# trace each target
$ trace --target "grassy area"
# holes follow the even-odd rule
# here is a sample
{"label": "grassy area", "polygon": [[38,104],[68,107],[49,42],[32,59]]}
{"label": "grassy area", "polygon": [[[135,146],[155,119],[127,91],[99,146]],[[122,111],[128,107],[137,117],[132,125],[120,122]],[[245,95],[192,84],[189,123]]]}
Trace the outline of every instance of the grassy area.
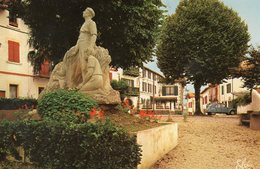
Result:
{"label": "grassy area", "polygon": [[115,112],[117,113],[112,113],[106,114],[106,117],[110,119],[114,124],[125,129],[126,131],[130,132],[134,132],[151,128],[157,127],[161,125],[155,121],[150,122],[149,118],[140,118],[133,115],[131,115],[127,113]]}
{"label": "grassy area", "polygon": [[[153,120],[152,119],[153,122],[150,121],[149,118],[145,117],[146,118],[140,118],[136,116],[116,110],[117,111],[107,112],[105,114],[105,118],[106,118],[110,119],[113,123],[120,127],[124,128],[126,131],[130,132],[134,132],[147,129],[157,127],[161,125]],[[14,120],[31,119],[38,120],[40,119],[39,115],[36,114],[32,116],[28,115],[29,110],[18,110],[11,112],[12,111],[6,112],[4,113],[8,115],[6,115],[1,118],[0,119],[1,120],[5,119],[10,120]],[[92,121],[96,121],[94,120],[89,120]],[[1,115],[1,111],[0,113]]]}

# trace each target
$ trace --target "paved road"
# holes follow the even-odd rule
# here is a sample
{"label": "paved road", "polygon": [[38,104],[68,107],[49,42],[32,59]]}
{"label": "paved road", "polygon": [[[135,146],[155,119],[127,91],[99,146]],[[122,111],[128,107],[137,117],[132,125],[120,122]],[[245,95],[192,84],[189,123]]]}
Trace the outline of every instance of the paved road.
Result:
{"label": "paved road", "polygon": [[177,147],[166,155],[151,168],[153,169],[249,169],[250,167],[254,169],[260,169],[260,131],[254,131],[246,127],[240,126],[237,117],[224,116],[218,117],[188,117],[188,122],[184,123],[182,117],[173,117],[175,121],[179,123],[179,143]]}

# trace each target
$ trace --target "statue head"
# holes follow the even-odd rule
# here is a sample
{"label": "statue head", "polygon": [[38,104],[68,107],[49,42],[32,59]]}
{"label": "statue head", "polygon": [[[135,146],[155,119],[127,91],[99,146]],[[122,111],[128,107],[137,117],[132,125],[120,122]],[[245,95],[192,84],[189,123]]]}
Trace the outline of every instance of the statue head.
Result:
{"label": "statue head", "polygon": [[84,10],[83,15],[84,18],[89,16],[89,17],[93,18],[95,15],[95,13],[93,9],[89,7],[88,7]]}

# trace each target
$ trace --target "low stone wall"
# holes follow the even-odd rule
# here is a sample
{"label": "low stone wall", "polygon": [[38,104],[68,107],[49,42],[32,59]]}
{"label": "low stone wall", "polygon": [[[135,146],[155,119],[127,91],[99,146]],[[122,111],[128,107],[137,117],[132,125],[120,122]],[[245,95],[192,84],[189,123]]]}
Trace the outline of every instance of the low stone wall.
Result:
{"label": "low stone wall", "polygon": [[250,114],[250,128],[254,130],[260,130],[260,111],[258,112],[257,112]]}
{"label": "low stone wall", "polygon": [[256,90],[252,90],[252,107],[253,111],[258,112],[260,111],[260,95],[259,91],[260,89]]}
{"label": "low stone wall", "polygon": [[252,111],[252,103],[249,104],[245,106],[238,106],[237,109],[237,114],[247,114],[248,111]]}
{"label": "low stone wall", "polygon": [[142,157],[141,164],[139,164],[137,168],[140,169],[147,169],[151,167],[155,162],[161,158],[171,150],[177,146],[178,134],[178,124],[176,123],[173,123],[155,128],[137,132],[137,143],[143,147],[141,147],[142,151]]}

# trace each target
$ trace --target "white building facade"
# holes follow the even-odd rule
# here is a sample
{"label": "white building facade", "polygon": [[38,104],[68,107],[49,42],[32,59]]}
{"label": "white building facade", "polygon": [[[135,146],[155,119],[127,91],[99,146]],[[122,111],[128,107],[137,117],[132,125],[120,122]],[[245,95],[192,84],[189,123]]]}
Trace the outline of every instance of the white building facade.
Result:
{"label": "white building facade", "polygon": [[48,81],[49,72],[48,65],[43,65],[43,74],[39,75],[33,75],[33,68],[30,63],[27,56],[30,49],[28,44],[29,36],[29,30],[28,28],[21,19],[10,19],[9,11],[4,9],[0,9],[0,97],[12,98],[21,97],[26,97],[37,98],[39,94],[44,88]]}
{"label": "white building facade", "polygon": [[219,85],[219,102],[224,104],[229,107],[232,106],[232,100],[233,100],[239,95],[242,93],[247,92],[249,92],[247,88],[243,88],[243,84],[244,84],[241,78],[233,78],[235,79],[230,79],[226,80],[226,82]]}
{"label": "white building facade", "polygon": [[146,67],[141,68],[139,70],[138,76],[131,76],[126,74],[121,68],[116,71],[110,69],[110,79],[115,80],[122,80],[126,81],[129,87],[129,90],[125,99],[132,104],[134,109],[143,110],[163,111],[165,110],[170,111],[174,111],[178,110],[182,111],[183,101],[183,87],[181,83],[169,84],[164,84],[159,81],[164,78],[162,75]]}

